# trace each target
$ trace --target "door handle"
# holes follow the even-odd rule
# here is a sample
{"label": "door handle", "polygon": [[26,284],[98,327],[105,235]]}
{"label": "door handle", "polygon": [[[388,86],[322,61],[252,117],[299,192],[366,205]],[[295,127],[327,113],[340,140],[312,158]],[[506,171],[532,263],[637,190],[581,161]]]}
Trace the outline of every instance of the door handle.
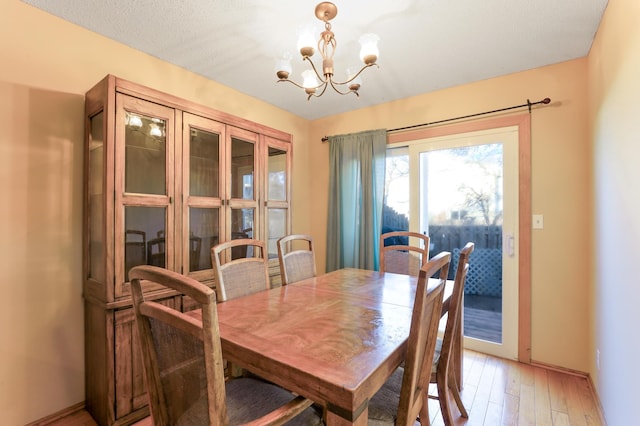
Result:
{"label": "door handle", "polygon": [[506,254],[510,257],[514,257],[515,253],[515,238],[513,234],[509,233],[504,235],[504,245]]}

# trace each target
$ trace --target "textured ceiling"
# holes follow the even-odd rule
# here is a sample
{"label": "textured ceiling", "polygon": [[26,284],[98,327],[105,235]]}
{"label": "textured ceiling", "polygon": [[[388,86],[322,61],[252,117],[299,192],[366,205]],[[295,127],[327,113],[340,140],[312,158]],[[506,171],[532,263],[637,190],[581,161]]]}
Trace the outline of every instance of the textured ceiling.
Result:
{"label": "textured ceiling", "polygon": [[[321,97],[307,100],[303,91],[287,83],[278,83],[274,71],[275,59],[287,50],[294,57],[292,79],[301,82],[300,73],[307,68],[296,51],[297,32],[300,25],[313,24],[321,31],[322,23],[314,17],[315,1],[285,0],[270,2],[248,0],[22,0],[29,4],[119,42],[233,88],[308,119],[314,119],[441,89],[587,56],[608,0],[335,0],[339,12],[332,24],[338,45],[335,57],[336,79],[344,79],[346,68],[360,65],[358,37],[365,32],[375,32],[380,38],[379,68],[365,70],[359,98],[328,91]],[[314,57],[317,65],[321,66],[317,52]]]}

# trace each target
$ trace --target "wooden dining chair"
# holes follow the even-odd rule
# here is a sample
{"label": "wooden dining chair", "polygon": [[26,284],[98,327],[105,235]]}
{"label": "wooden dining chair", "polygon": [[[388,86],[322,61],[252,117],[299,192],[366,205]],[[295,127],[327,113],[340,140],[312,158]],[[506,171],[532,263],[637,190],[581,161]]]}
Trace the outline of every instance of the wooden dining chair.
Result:
{"label": "wooden dining chair", "polygon": [[[469,268],[469,258],[474,249],[474,242],[468,242],[462,249],[458,258],[457,268],[455,273],[453,290],[450,298],[447,319],[443,338],[437,341],[431,372],[430,383],[437,383],[438,396],[429,395],[430,399],[439,399],[440,409],[445,425],[453,424],[453,416],[447,395],[449,390],[463,418],[468,418],[468,414],[462,402],[459,391],[460,387],[455,372],[461,369],[460,353],[455,353],[455,339],[462,336],[460,311],[462,307],[465,281]],[[458,350],[462,350],[462,342],[458,342]]]}
{"label": "wooden dining chair", "polygon": [[277,248],[282,282],[282,286],[316,276],[316,267],[313,246],[313,240],[311,236],[300,234],[294,234],[280,238],[277,242]]}
{"label": "wooden dining chair", "polygon": [[[216,290],[218,301],[223,302],[238,297],[269,289],[268,267],[264,242],[254,239],[235,239],[214,246],[211,250],[212,263],[216,280]],[[252,254],[252,257],[235,258],[230,254],[237,253],[239,248],[246,254]]]}
{"label": "wooden dining chair", "polygon": [[[225,383],[215,293],[211,288],[191,278],[159,267],[144,265],[135,267],[130,272],[133,300],[150,408],[154,426],[245,424],[249,422],[253,425],[278,425],[292,419],[291,423],[300,425],[321,424],[321,418],[311,406],[313,401],[293,394],[278,386],[253,378],[236,378]],[[141,280],[147,280],[191,297],[202,309],[202,321],[150,299],[142,291]]]}
{"label": "wooden dining chair", "polygon": [[147,264],[160,267],[165,267],[166,261],[166,252],[165,248],[166,244],[165,238],[164,236],[160,236],[152,239],[147,242]]}
{"label": "wooden dining chair", "polygon": [[[429,237],[420,233],[408,231],[393,231],[381,234],[379,243],[380,253],[380,263],[379,270],[382,272],[390,272],[414,276],[417,276],[420,270],[427,262],[429,255]],[[414,245],[410,244],[411,238],[417,239],[420,244]]]}
{"label": "wooden dining chair", "polygon": [[147,263],[146,256],[146,235],[145,231],[129,229],[125,231],[125,280],[128,280],[128,271],[135,266]]}
{"label": "wooden dining chair", "polygon": [[[428,409],[427,396],[432,363],[434,355],[443,300],[444,288],[446,282],[451,256],[449,252],[441,252],[420,269],[412,314],[404,366],[397,369],[369,402],[369,425],[384,425],[413,426],[418,416],[422,425],[430,425]],[[431,284],[428,279],[434,276],[438,279],[436,284]]]}

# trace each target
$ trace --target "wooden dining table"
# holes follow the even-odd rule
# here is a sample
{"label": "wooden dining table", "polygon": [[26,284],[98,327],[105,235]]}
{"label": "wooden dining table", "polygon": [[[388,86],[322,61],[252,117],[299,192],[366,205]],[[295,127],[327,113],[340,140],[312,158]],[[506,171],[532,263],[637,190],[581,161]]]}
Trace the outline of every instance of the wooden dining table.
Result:
{"label": "wooden dining table", "polygon": [[[295,283],[227,301],[217,305],[223,357],[232,363],[326,407],[327,425],[368,424],[368,402],[404,359],[409,331],[417,278],[404,275],[356,269],[341,269],[336,271]],[[445,299],[451,294],[452,281],[447,283]]]}

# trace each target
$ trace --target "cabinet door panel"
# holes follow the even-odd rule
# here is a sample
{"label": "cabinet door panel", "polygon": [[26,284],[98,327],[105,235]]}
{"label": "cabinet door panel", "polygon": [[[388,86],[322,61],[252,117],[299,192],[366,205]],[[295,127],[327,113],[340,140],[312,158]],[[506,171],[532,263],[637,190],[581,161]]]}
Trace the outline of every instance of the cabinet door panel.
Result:
{"label": "cabinet door panel", "polygon": [[145,386],[139,345],[133,309],[126,309],[115,312],[115,395],[115,413],[117,419],[145,406],[146,390]]}
{"label": "cabinet door panel", "polygon": [[265,211],[262,217],[265,222],[265,239],[267,246],[268,258],[277,259],[277,240],[290,232],[291,215],[290,206],[291,154],[291,144],[266,137],[264,149],[267,154],[262,156],[266,161],[265,173],[262,179],[265,195]]}
{"label": "cabinet door panel", "polygon": [[[146,406],[148,403],[140,345],[133,307],[113,312],[115,316],[114,330],[115,346],[115,412],[118,419]],[[181,309],[181,297],[172,297],[158,302],[175,309]]]}
{"label": "cabinet door panel", "polygon": [[219,122],[184,112],[183,116],[182,153],[182,169],[183,181],[181,189],[184,206],[182,210],[182,236],[181,251],[183,272],[201,281],[213,280],[213,272],[210,253],[211,248],[222,241],[220,233],[223,228],[224,218],[223,204],[226,178],[224,158],[226,139],[226,126]]}
{"label": "cabinet door panel", "polygon": [[[258,160],[260,155],[258,143],[259,139],[257,134],[244,130],[228,126],[227,133],[227,148],[226,161],[229,178],[226,187],[227,200],[226,202],[225,241],[242,238],[261,238],[260,229],[260,221],[256,221],[261,198],[260,181],[260,164]],[[234,253],[232,257],[242,256],[242,253]]]}
{"label": "cabinet door panel", "polygon": [[176,258],[174,250],[175,233],[174,208],[176,174],[174,169],[175,155],[174,151],[175,141],[174,129],[176,122],[175,109],[166,107],[123,94],[117,94],[116,98],[115,193],[114,223],[115,247],[115,298],[130,297],[130,289],[128,283],[128,272],[134,266],[141,264],[148,264],[176,270]]}

